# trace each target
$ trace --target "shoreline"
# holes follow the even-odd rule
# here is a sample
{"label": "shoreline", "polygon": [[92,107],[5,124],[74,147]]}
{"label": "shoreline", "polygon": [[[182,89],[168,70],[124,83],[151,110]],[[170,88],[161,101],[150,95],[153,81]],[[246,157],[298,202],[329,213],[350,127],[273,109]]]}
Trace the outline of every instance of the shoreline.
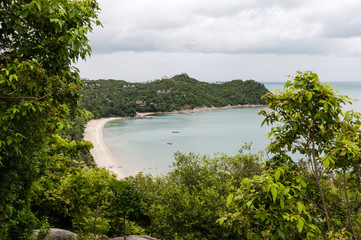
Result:
{"label": "shoreline", "polygon": [[169,112],[137,112],[137,115],[141,117],[141,118],[144,117],[153,115],[172,114],[180,114],[195,113],[209,111],[224,110],[242,108],[253,108],[268,107],[268,105],[255,105],[248,104],[244,105],[237,105],[231,106],[233,105],[229,105],[222,107],[213,107],[215,106],[209,107],[197,107],[192,109],[186,110],[180,110]]}
{"label": "shoreline", "polygon": [[118,164],[113,157],[110,152],[103,140],[103,128],[107,122],[115,120],[124,119],[130,119],[125,117],[110,117],[112,118],[107,118],[93,119],[88,122],[85,127],[83,140],[89,141],[93,143],[94,148],[90,149],[90,153],[93,157],[96,166],[100,168],[104,168],[117,176],[117,179],[123,179],[129,176]]}
{"label": "shoreline", "polygon": [[193,109],[176,111],[170,112],[137,112],[137,114],[134,118],[126,117],[115,117],[95,119],[88,121],[85,127],[83,140],[89,141],[93,143],[94,148],[90,149],[90,153],[93,157],[96,166],[100,168],[104,168],[117,176],[117,179],[124,179],[130,175],[122,169],[121,162],[119,165],[113,157],[108,148],[104,142],[103,137],[103,129],[106,123],[114,120],[137,119],[151,119],[150,115],[171,114],[178,114],[195,113],[208,111],[223,110],[238,108],[247,108],[266,107],[269,105],[237,105],[235,106],[213,107],[198,107]]}

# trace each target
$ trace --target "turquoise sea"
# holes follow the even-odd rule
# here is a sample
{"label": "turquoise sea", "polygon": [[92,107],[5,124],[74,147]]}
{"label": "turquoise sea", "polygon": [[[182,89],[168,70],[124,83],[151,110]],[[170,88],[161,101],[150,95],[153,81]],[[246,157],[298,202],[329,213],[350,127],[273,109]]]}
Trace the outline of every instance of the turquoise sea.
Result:
{"label": "turquoise sea", "polygon": [[[192,152],[211,155],[218,152],[231,155],[235,155],[243,144],[253,142],[252,146],[253,152],[265,149],[268,143],[267,134],[271,128],[267,126],[260,127],[263,117],[257,114],[261,108],[241,108],[237,109],[223,110],[184,114],[173,114],[155,115],[153,119],[123,120],[110,121],[103,130],[104,141],[112,154],[124,171],[132,175],[140,171],[157,175],[168,172],[174,160],[174,152],[179,151],[186,153]],[[361,112],[361,91],[361,83],[330,83],[342,94],[358,100],[352,106],[345,106],[346,111],[351,109]],[[283,88],[284,83],[265,83],[265,86],[271,91]]]}

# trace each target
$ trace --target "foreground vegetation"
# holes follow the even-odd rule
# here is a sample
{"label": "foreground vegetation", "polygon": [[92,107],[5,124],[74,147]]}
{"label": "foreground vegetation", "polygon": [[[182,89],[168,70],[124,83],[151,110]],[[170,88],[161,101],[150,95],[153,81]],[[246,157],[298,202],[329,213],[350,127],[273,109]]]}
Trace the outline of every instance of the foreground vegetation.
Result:
{"label": "foreground vegetation", "polygon": [[220,83],[210,83],[197,81],[186,74],[181,74],[169,78],[165,78],[144,83],[131,83],[120,80],[91,80],[85,81],[85,87],[82,94],[81,106],[93,113],[96,118],[100,117],[123,116],[133,116],[138,112],[169,112],[177,110],[185,110],[192,109],[196,107],[221,107],[229,105],[261,104],[265,104],[265,100],[261,97],[268,92],[264,85],[255,81],[251,80],[244,81],[240,80],[236,80]]}
{"label": "foreground vegetation", "polygon": [[[5,0],[0,3],[1,30],[0,35],[0,197],[0,239],[28,239],[36,228],[41,229],[38,239],[42,238],[51,226],[63,228],[76,232],[84,239],[92,239],[95,235],[106,234],[111,237],[126,234],[146,234],[162,239],[361,239],[361,170],[360,166],[361,126],[360,114],[351,111],[343,112],[342,105],[351,101],[347,97],[338,95],[329,85],[320,83],[317,74],[310,72],[300,72],[286,83],[284,90],[263,96],[270,109],[259,112],[265,117],[264,124],[274,125],[270,133],[271,143],[267,150],[268,159],[264,159],[262,153],[252,154],[248,145],[243,146],[237,156],[218,155],[214,156],[202,156],[192,153],[176,153],[172,170],[164,176],[138,175],[120,181],[104,169],[95,168],[86,155],[93,144],[80,140],[81,128],[69,128],[74,124],[66,119],[70,119],[80,123],[87,115],[78,109],[82,85],[77,70],[70,66],[79,57],[84,58],[90,51],[85,34],[92,30],[92,24],[97,22],[98,4],[93,0],[15,1]],[[189,81],[199,87],[207,84],[196,82],[185,75],[181,75],[153,84],[184,84]],[[143,101],[160,111],[169,107],[156,99]],[[171,107],[190,106],[194,103],[171,100]],[[235,104],[241,104],[244,99],[235,94]],[[160,96],[172,99],[173,95],[163,92]],[[109,98],[98,98],[110,105]],[[207,102],[203,103],[194,98],[196,103],[208,106]],[[245,81],[246,84],[259,84]]]}
{"label": "foreground vegetation", "polygon": [[[265,99],[269,105],[269,111],[262,110],[260,114],[266,116],[263,123],[275,125],[269,135],[272,141],[267,150],[274,156],[266,162],[265,169],[260,176],[250,179],[245,179],[237,193],[229,197],[228,204],[236,206],[237,210],[226,217],[222,220],[235,223],[239,231],[252,238],[291,239],[357,239],[361,237],[360,193],[361,129],[360,114],[352,111],[343,112],[341,108],[343,104],[352,103],[348,97],[339,95],[327,84],[321,84],[316,73],[308,72],[299,72],[292,81],[288,81],[285,85],[285,90],[266,95]],[[298,160],[291,157],[290,153],[298,153],[302,158]]]}
{"label": "foreground vegetation", "polygon": [[57,168],[56,163],[60,161],[75,161],[78,153],[90,147],[91,143],[77,142],[68,142],[58,137],[57,133],[67,125],[66,116],[82,114],[77,105],[80,95],[79,90],[82,85],[78,72],[71,64],[80,58],[84,59],[91,52],[86,33],[91,32],[93,23],[99,25],[97,18],[99,8],[96,1],[70,0],[56,0],[52,1],[42,0],[33,1],[23,0],[2,0],[0,4],[0,105],[0,239],[26,239],[39,222],[31,208],[31,196],[34,183],[52,168]]}
{"label": "foreground vegetation", "polygon": [[[98,169],[82,158],[81,152],[87,152],[90,147],[90,143],[72,140],[77,134],[73,132],[65,140],[58,136],[49,141],[46,156],[49,162],[41,177],[31,184],[26,200],[29,208],[25,214],[18,215],[1,227],[5,239],[27,239],[35,227],[45,230],[53,226],[75,231],[86,240],[96,235],[105,234],[112,237],[128,234],[148,235],[162,239],[357,239],[361,237],[360,151],[360,114],[350,111],[344,113],[341,108],[342,104],[351,101],[345,96],[337,95],[329,85],[320,83],[316,74],[308,71],[295,76],[293,82],[286,82],[285,90],[263,96],[270,106],[268,111],[263,110],[259,113],[265,116],[264,124],[276,124],[270,133],[271,143],[267,149],[269,158],[265,159],[263,153],[251,153],[251,145],[245,144],[236,156],[221,154],[213,156],[203,156],[192,153],[186,154],[178,152],[170,172],[162,176],[145,175],[141,173],[123,180],[119,180],[104,169]],[[15,201],[21,201],[21,196],[13,194]],[[288,154],[298,152],[298,158]],[[89,166],[84,169],[84,163]],[[16,204],[12,209],[16,211]]]}

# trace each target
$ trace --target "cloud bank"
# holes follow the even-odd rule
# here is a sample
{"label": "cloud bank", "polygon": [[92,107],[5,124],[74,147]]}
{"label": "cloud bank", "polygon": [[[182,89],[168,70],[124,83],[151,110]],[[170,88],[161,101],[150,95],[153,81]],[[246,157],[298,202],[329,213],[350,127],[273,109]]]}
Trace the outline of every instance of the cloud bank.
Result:
{"label": "cloud bank", "polygon": [[184,0],[180,1],[170,0],[98,0],[102,10],[100,19],[105,28],[96,28],[89,37],[93,52],[92,59],[78,64],[82,75],[91,78],[112,78],[133,81],[144,81],[185,72],[192,76],[205,81],[230,80],[238,78],[245,79],[251,78],[261,81],[273,81],[299,70],[313,70],[326,77],[326,81],[340,81],[344,78],[356,82],[361,74],[360,66],[361,62],[361,1],[355,0],[224,0]]}
{"label": "cloud bank", "polygon": [[283,54],[336,55],[349,56],[360,55],[361,49],[356,43],[361,43],[361,1],[341,0],[300,1],[286,0],[282,1],[270,0],[263,1],[247,0],[242,1],[230,0],[217,1],[213,0],[202,0],[198,1],[190,0],[175,1],[163,0],[103,0],[99,2],[102,8],[101,20],[105,29],[96,29],[91,38],[94,50],[98,53],[107,53],[117,51],[129,51],[144,52],[148,51],[171,52],[188,52],[238,54],[248,53],[265,54]]}

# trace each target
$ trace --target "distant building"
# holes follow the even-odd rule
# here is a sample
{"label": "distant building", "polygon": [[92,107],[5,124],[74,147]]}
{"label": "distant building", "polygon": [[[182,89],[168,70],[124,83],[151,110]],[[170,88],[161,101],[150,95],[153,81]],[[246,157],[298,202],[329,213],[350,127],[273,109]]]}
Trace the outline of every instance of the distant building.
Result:
{"label": "distant building", "polygon": [[159,96],[170,95],[171,93],[169,90],[167,91],[162,90],[164,91],[162,91],[158,90],[157,93]]}
{"label": "distant building", "polygon": [[138,100],[137,99],[136,104],[137,104],[141,107],[142,107],[146,106],[146,102],[144,101],[145,102]]}
{"label": "distant building", "polygon": [[84,87],[88,87],[92,88],[99,87],[102,85],[98,83],[95,84],[92,84],[84,83]]}
{"label": "distant building", "polygon": [[126,90],[131,90],[135,88],[135,86],[133,85],[123,85],[123,87],[122,88]]}

